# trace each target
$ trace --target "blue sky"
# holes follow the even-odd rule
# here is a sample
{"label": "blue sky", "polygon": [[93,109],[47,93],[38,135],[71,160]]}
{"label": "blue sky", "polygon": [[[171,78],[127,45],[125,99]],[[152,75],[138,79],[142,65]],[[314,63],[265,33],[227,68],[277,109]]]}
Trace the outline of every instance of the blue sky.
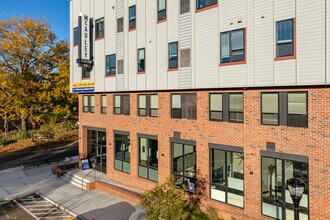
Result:
{"label": "blue sky", "polygon": [[25,16],[30,17],[37,18],[38,16],[43,17],[51,24],[51,28],[58,38],[57,40],[61,40],[65,39],[69,40],[70,28],[69,23],[70,16],[69,5],[69,0],[0,0],[0,19],[7,19],[14,15],[20,17]]}

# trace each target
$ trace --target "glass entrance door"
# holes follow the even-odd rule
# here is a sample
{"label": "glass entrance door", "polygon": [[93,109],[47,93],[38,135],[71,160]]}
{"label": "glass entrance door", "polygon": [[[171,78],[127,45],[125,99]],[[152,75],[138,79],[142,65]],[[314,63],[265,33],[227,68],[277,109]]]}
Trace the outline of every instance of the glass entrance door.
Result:
{"label": "glass entrance door", "polygon": [[88,152],[88,156],[89,158],[93,158],[95,162],[95,169],[101,172],[106,173],[106,133],[101,131],[89,130],[87,130],[87,138]]}

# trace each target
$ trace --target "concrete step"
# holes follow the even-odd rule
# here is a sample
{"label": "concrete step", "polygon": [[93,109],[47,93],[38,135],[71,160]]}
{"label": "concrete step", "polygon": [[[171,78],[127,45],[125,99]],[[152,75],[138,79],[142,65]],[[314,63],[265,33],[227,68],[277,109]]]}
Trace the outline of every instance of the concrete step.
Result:
{"label": "concrete step", "polygon": [[82,184],[82,177],[73,174],[68,172],[69,173],[64,174],[61,178],[66,181],[80,188],[86,189],[87,184],[91,183],[93,181],[86,179],[84,179]]}

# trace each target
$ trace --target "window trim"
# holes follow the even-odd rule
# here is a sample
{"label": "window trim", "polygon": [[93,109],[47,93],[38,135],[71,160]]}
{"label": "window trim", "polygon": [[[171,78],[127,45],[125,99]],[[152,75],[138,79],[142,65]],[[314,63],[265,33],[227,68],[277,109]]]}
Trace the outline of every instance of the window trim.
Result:
{"label": "window trim", "polygon": [[129,146],[131,149],[131,137],[130,132],[124,131],[118,131],[114,130],[113,133],[114,146],[113,153],[114,159],[113,161],[114,171],[117,171],[128,174],[129,175],[131,174],[131,152],[129,152],[130,154],[130,162],[129,160],[130,167],[130,171],[128,172],[127,172],[122,169],[123,170],[116,169],[115,163],[116,165],[116,160],[122,161],[121,162],[123,168],[123,163],[126,162],[128,163],[128,161],[127,161],[123,159],[117,159],[116,156],[116,145],[115,147],[116,141],[116,135],[130,136],[129,137]]}
{"label": "window trim", "polygon": [[[308,177],[309,182],[307,187],[308,193],[308,216],[310,219],[310,168],[309,157],[307,156],[298,155],[285,153],[269,151],[265,150],[260,150],[260,201],[260,213],[262,216],[266,216],[270,218],[273,218],[269,216],[264,214],[263,213],[263,204],[262,183],[262,172],[263,174],[262,168],[263,170],[262,163],[262,158],[266,157],[267,158],[271,158],[277,160],[282,160],[282,163],[286,160],[304,163],[307,163]],[[285,179],[285,166],[282,166],[283,179]],[[286,188],[285,183],[283,184],[282,182],[282,187]],[[286,217],[285,215],[281,217]],[[285,200],[284,203],[286,204]],[[284,195],[285,197],[285,192]]]}
{"label": "window trim", "polygon": [[[156,135],[146,135],[138,133],[137,137],[138,139],[138,177],[143,179],[151,181],[155,183],[159,182],[154,180],[153,180],[149,178],[149,172],[150,166],[145,166],[140,164],[140,153],[141,155],[140,148],[141,138],[143,138],[149,140],[156,140],[157,142],[157,151],[159,155],[158,140],[158,136]],[[147,168],[148,172],[148,178],[147,178],[140,176],[139,170],[139,166],[141,166]],[[157,172],[158,176],[159,175],[158,170],[159,172],[158,166],[159,168],[159,164],[158,162]],[[158,156],[157,161],[158,161],[159,157]],[[149,157],[149,152],[148,155]],[[149,158],[148,161],[149,163]],[[147,148],[146,150],[148,150]],[[155,170],[154,168],[153,170]],[[157,178],[158,180],[158,177]]]}
{"label": "window trim", "polygon": [[[289,127],[298,128],[303,128],[307,129],[309,124],[308,121],[309,121],[308,116],[309,115],[308,112],[308,91],[289,91],[291,92],[287,92],[287,104],[286,102],[287,106],[287,125],[285,126]],[[289,115],[304,115],[302,114],[289,114],[289,99],[288,97],[290,93],[293,94],[306,94],[306,116],[307,120],[306,127],[301,126],[297,126],[289,125]]]}
{"label": "window trim", "polygon": [[[95,20],[95,41],[101,40],[104,39],[105,34],[105,30],[104,25],[105,25],[105,21],[104,17],[102,17]],[[103,21],[103,34],[102,36],[98,36],[98,34],[96,34],[100,31],[97,29],[97,23],[101,21]]]}
{"label": "window trim", "polygon": [[[151,96],[157,96],[157,102],[158,100],[158,94],[138,94],[137,97],[137,106],[138,112],[137,110],[138,116],[144,117],[148,117],[157,118],[158,116],[158,110],[159,108],[155,109],[157,108],[151,108]],[[144,109],[145,108],[140,108],[139,103],[140,105],[140,99],[139,97],[142,96],[146,96],[146,106],[145,111],[146,109],[146,115],[140,115],[140,109]],[[152,116],[151,111],[153,110],[157,110],[157,116]],[[157,103],[158,105],[158,102]]]}
{"label": "window trim", "polygon": [[[240,209],[244,209],[245,207],[245,201],[244,203],[245,197],[245,180],[246,176],[245,169],[245,158],[244,149],[240,147],[228,146],[227,145],[215,144],[209,143],[209,196],[210,200],[223,204],[226,204]],[[225,165],[227,165],[227,157],[227,152],[243,154],[243,203],[243,207],[237,206],[233,204],[231,204],[227,202],[223,202],[219,200],[213,199],[211,196],[212,175],[212,171],[211,171],[213,163],[212,158],[212,152],[215,150],[225,151]],[[225,195],[226,193],[226,200],[228,200],[228,181],[226,181],[226,187],[225,185],[226,190]],[[228,174],[227,166],[226,167],[225,172],[225,176],[228,177],[227,172]],[[238,190],[234,189],[236,190],[234,191],[240,191]]]}
{"label": "window trim", "polygon": [[216,4],[210,5],[202,8],[198,8],[197,3],[196,1],[196,8],[195,13],[197,13],[207,10],[214,8],[217,8],[218,6],[218,0],[217,0]]}
{"label": "window trim", "polygon": [[[114,94],[113,97],[113,114],[115,115],[122,115],[129,116],[131,111],[130,112],[130,108],[128,114],[125,114],[124,99],[122,99],[126,96],[128,96],[129,104],[129,108],[131,107],[130,96],[130,94],[121,94],[123,95]],[[117,96],[120,97],[120,107],[115,107],[115,100]],[[119,108],[120,109],[120,113],[118,114],[116,112],[116,108]]]}
{"label": "window trim", "polygon": [[[146,52],[145,48],[140,48],[138,49],[137,50],[137,74],[145,74],[146,70]],[[140,65],[139,60],[139,51],[141,50],[145,51],[143,52],[144,56],[144,67],[143,71],[139,71],[139,63]]]}
{"label": "window trim", "polygon": [[[220,32],[220,59],[219,66],[226,66],[237,65],[246,64],[246,59],[247,61],[246,54],[246,46],[247,48],[246,41],[246,28],[244,27],[245,28],[241,28],[228,31],[222,32]],[[231,36],[233,31],[240,31],[238,30],[243,30],[243,53],[244,59],[239,61],[231,61],[231,60],[228,62],[221,62],[222,55],[221,42],[221,34],[228,33],[229,33],[229,46],[230,60],[232,57],[232,48],[231,44],[232,44],[231,40]]]}
{"label": "window trim", "polygon": [[[280,96],[279,92],[261,92],[260,101],[260,119],[261,125],[272,126],[279,126],[280,124]],[[265,94],[277,94],[278,102],[278,110],[277,117],[278,119],[277,124],[265,124],[263,121],[263,114],[276,114],[274,113],[263,113],[262,110],[263,103],[262,100],[262,95]]]}
{"label": "window trim", "polygon": [[[178,119],[193,120],[197,120],[198,115],[197,110],[197,105],[198,107],[197,103],[198,99],[197,93],[170,93],[171,97],[170,102],[171,100],[170,107],[170,115],[171,119],[178,120]],[[186,95],[196,95],[196,118],[191,118],[183,117],[184,101],[182,100],[184,100]],[[172,106],[173,95],[180,95],[181,97],[181,101],[180,116],[182,117],[178,118],[173,117],[173,112],[172,114],[173,109]],[[174,109],[178,109],[180,108],[176,108]]]}
{"label": "window trim", "polygon": [[[168,45],[168,72],[174,71],[178,71],[179,67],[179,48],[178,41],[173,41],[175,42],[169,42]],[[176,67],[170,68],[170,60],[171,62],[170,55],[171,55],[170,52],[170,45],[172,44],[176,44]]]}
{"label": "window trim", "polygon": [[[159,23],[166,22],[167,20],[167,0],[163,0],[165,1],[165,9],[160,11],[159,10],[159,0],[157,0],[157,24]],[[161,19],[159,19],[159,14],[161,11],[165,11],[165,18]]]}
{"label": "window trim", "polygon": [[[296,19],[294,16],[293,18],[277,21],[275,23],[275,31],[276,29],[275,35],[276,43],[275,41],[276,48],[275,46],[276,52],[275,50],[276,58],[275,56],[274,61],[278,61],[289,60],[296,59]],[[277,40],[277,23],[280,22],[287,21],[291,20],[292,20],[293,26],[293,55],[287,56],[283,56],[279,57],[277,54],[277,49],[278,45]]]}
{"label": "window trim", "polygon": [[[79,45],[79,41],[80,35],[79,27],[77,26],[78,27],[74,27],[73,30],[73,47],[75,47]],[[76,39],[77,37],[77,42],[75,42],[76,38],[75,40],[75,32],[77,29],[77,35]]]}
{"label": "window trim", "polygon": [[[83,95],[82,98],[83,113],[95,113],[95,96],[94,95]],[[94,98],[94,106],[92,106],[91,107],[91,97],[93,96]],[[88,97],[87,100],[87,106],[84,106],[84,97]],[[88,110],[86,111],[85,112],[84,107],[87,107]],[[92,108],[92,107],[93,107],[93,111]]]}
{"label": "window trim", "polygon": [[[234,92],[232,93],[228,93],[228,122],[233,123],[237,123],[244,124],[244,92]],[[230,111],[230,95],[233,94],[241,94],[243,97],[243,110],[242,112]],[[242,113],[243,115],[243,121],[241,122],[231,121],[230,118],[230,113]]]}
{"label": "window trim", "polygon": [[[129,7],[128,15],[129,29],[128,27],[130,33],[131,30],[132,31],[136,30],[136,9],[136,5],[132,5],[130,6]],[[133,6],[135,11],[135,15],[134,19],[131,20],[130,13],[130,9],[133,8]],[[133,22],[135,23],[134,26],[135,27],[130,28],[130,23]]]}
{"label": "window trim", "polygon": [[[110,55],[106,55],[105,58],[105,68],[106,66],[105,73],[105,77],[115,77],[117,74],[117,65],[116,54],[108,54]],[[109,57],[109,65],[110,71],[108,75],[106,70],[107,68],[107,57]],[[114,57],[114,61],[116,62],[114,62],[115,66],[113,67],[110,66],[110,63],[111,57]],[[111,68],[114,68],[115,70],[115,72],[113,73],[111,73]]]}
{"label": "window trim", "polygon": [[[218,121],[222,122],[224,121],[223,116],[224,109],[223,108],[223,100],[224,102],[223,95],[225,93],[220,92],[222,93],[209,93],[209,121]],[[211,95],[222,95],[222,111],[211,111]],[[222,113],[222,117],[221,121],[220,119],[215,119],[211,118],[211,112],[220,112]]]}
{"label": "window trim", "polygon": [[[107,96],[105,95],[101,95],[100,98],[100,113],[103,114],[107,114]],[[105,107],[103,107],[103,101],[102,103],[103,97],[105,97]]]}

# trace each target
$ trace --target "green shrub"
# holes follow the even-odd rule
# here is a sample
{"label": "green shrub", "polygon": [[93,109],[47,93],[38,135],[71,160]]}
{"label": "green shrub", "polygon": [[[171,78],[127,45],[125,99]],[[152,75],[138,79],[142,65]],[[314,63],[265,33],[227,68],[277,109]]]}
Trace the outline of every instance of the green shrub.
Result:
{"label": "green shrub", "polygon": [[64,125],[65,132],[66,131],[70,131],[75,129],[75,123],[71,121],[67,121]]}
{"label": "green shrub", "polygon": [[44,126],[43,124],[37,132],[38,135],[50,138],[53,138],[55,135],[55,131],[54,126],[48,124],[44,124]]}
{"label": "green shrub", "polygon": [[171,176],[166,182],[145,193],[142,197],[142,203],[146,208],[146,218],[149,220],[213,220],[218,220],[217,212],[213,209],[208,210],[205,214],[199,207],[199,205],[194,204],[191,199],[187,195],[184,190],[178,188],[174,185],[174,181]]}

